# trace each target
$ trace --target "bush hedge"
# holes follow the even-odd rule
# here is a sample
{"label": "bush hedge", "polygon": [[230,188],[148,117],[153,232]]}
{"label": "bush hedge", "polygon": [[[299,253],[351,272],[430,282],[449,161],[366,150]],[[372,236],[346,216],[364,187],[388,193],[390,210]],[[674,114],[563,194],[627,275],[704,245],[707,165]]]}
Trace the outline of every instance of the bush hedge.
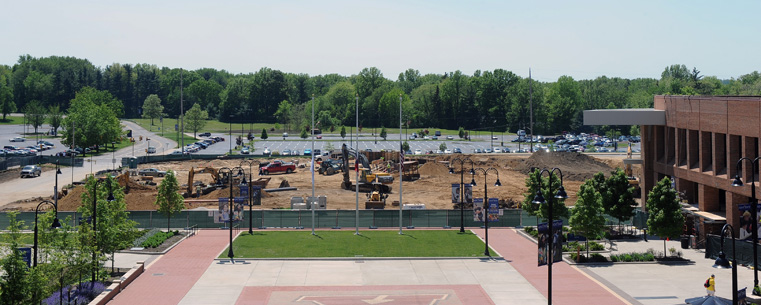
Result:
{"label": "bush hedge", "polygon": [[153,248],[157,247],[162,244],[165,240],[169,238],[179,234],[180,233],[176,230],[174,231],[166,232],[162,232],[160,231],[151,236],[144,241],[142,242],[141,246],[145,248]]}

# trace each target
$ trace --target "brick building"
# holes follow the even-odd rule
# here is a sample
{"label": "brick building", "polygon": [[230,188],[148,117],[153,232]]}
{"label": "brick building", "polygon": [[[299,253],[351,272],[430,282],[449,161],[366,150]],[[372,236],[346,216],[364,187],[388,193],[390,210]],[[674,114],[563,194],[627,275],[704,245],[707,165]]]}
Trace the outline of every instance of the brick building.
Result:
{"label": "brick building", "polygon": [[654,96],[654,109],[591,110],[584,113],[585,125],[641,125],[643,171],[642,184],[644,203],[649,192],[659,180],[665,177],[673,177],[676,188],[688,203],[684,210],[688,215],[686,226],[688,233],[702,236],[706,233],[717,234],[723,224],[728,222],[739,229],[741,214],[738,205],[750,202],[751,192],[750,180],[751,174],[758,182],[759,166],[753,167],[749,161],[740,163],[739,174],[745,185],[738,187],[732,186],[732,181],[737,172],[738,160],[742,157],[754,158],[759,156],[761,129],[761,97],[741,96]]}

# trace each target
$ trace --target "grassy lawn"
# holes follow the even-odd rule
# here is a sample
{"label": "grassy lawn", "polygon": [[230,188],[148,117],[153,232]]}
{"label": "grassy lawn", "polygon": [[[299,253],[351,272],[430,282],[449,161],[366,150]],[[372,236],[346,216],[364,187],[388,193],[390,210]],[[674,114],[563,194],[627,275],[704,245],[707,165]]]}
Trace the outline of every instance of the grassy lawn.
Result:
{"label": "grassy lawn", "polygon": [[[178,143],[182,142],[179,140],[178,133],[174,130],[174,126],[178,121],[175,119],[169,119],[165,118],[163,124],[164,130],[163,135],[160,129],[161,125],[162,126],[159,120],[154,120],[154,124],[155,125],[151,126],[151,119],[131,119],[129,120],[148,130],[166,138],[175,141]],[[185,144],[195,143],[197,140],[190,136],[183,135]]]}
{"label": "grassy lawn", "polygon": [[24,117],[18,116],[20,117],[14,116],[6,116],[6,120],[2,120],[2,115],[0,115],[0,125],[22,125],[24,122]]}
{"label": "grassy lawn", "polygon": [[[405,231],[403,235],[399,235],[397,231],[361,231],[359,236],[354,235],[354,231],[318,231],[314,237],[309,230],[303,231],[259,231],[251,235],[243,232],[234,242],[234,253],[236,258],[288,258],[311,257],[353,257],[358,254],[367,257],[482,257],[484,252],[484,244],[474,233],[461,233],[455,230],[435,230]],[[219,256],[226,259],[227,249]]]}

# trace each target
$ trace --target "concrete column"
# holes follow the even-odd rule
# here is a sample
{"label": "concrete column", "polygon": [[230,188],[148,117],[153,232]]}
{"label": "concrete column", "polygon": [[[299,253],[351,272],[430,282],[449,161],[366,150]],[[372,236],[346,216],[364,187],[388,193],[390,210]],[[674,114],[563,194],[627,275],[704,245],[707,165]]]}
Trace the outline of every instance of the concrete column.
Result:
{"label": "concrete column", "polygon": [[726,207],[725,205],[727,223],[731,224],[734,227],[739,228],[740,224],[740,220],[742,216],[739,210],[738,205],[748,203],[749,198],[739,194],[734,193],[727,191],[726,194]]}
{"label": "concrete column", "polygon": [[729,178],[734,178],[736,171],[736,164],[739,159],[741,141],[742,137],[732,135],[728,135],[728,136],[727,162],[728,167],[727,172]]}
{"label": "concrete column", "polygon": [[649,125],[641,125],[641,156],[643,160],[642,171],[642,179],[641,184],[642,194],[641,198],[642,202],[643,210],[646,210],[647,197],[649,193],[653,188],[657,182],[658,175],[654,170],[654,163],[653,134],[653,126]]}

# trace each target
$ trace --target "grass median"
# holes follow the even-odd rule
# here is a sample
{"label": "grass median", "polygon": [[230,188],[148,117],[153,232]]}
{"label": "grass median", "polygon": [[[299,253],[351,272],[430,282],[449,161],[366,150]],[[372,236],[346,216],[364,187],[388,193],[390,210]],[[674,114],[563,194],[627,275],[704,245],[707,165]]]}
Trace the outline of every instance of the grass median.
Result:
{"label": "grass median", "polygon": [[[244,233],[234,240],[233,245],[234,253],[236,258],[261,258],[354,257],[360,255],[364,257],[484,257],[484,243],[474,233],[460,233],[456,230],[422,230],[416,231],[406,230],[402,236],[396,230],[361,231],[359,236],[354,235],[354,231],[316,231],[317,235],[312,236],[310,230],[302,231],[257,231],[252,235]],[[227,258],[227,248],[218,258]],[[492,256],[497,255],[490,249]]]}

